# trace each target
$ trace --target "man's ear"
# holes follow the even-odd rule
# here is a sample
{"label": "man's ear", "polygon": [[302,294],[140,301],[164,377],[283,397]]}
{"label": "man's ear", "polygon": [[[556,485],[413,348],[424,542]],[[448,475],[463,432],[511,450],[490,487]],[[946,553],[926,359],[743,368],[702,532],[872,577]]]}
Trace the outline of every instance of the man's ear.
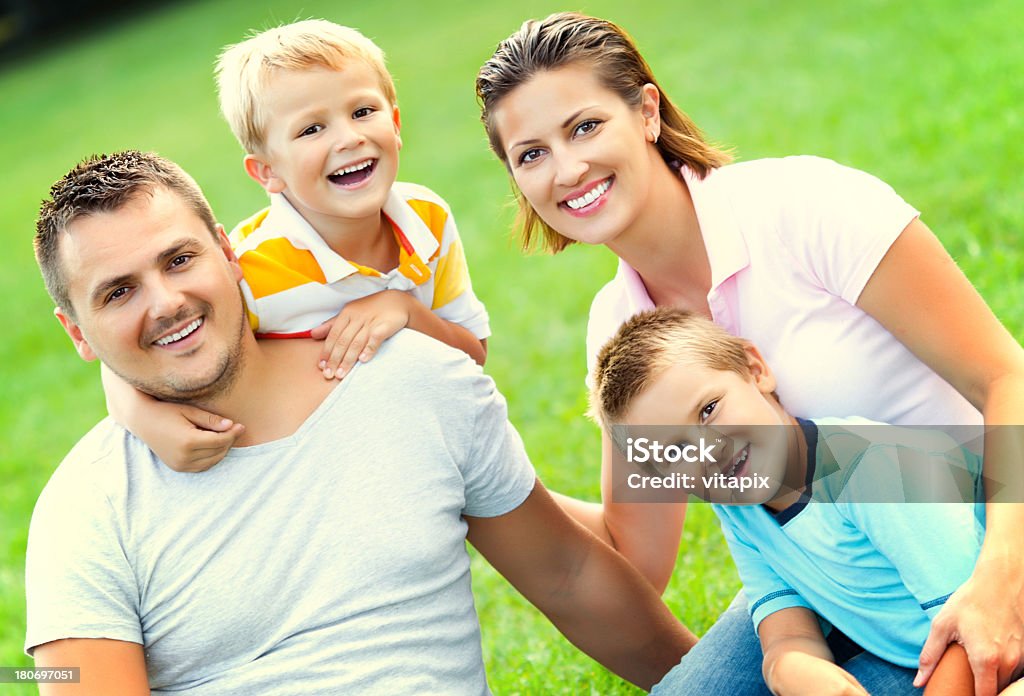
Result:
{"label": "man's ear", "polygon": [[257,155],[251,154],[246,154],[243,161],[246,173],[269,193],[279,193],[285,190],[285,184],[283,180],[276,176],[272,167],[266,160]]}
{"label": "man's ear", "polygon": [[770,394],[775,391],[777,384],[776,379],[769,367],[757,348],[751,344],[747,344],[745,350],[747,357],[748,369],[755,384],[762,393],[766,394]]}
{"label": "man's ear", "polygon": [[82,359],[88,361],[97,360],[96,356],[80,328],[74,320],[69,317],[67,313],[59,307],[54,309],[54,314],[72,341],[77,351]]}
{"label": "man's ear", "polygon": [[236,281],[241,281],[243,275],[238,258],[233,249],[224,228],[221,224],[217,223],[215,227],[218,239],[218,243],[222,252],[232,268],[233,273]]}
{"label": "man's ear", "polygon": [[400,150],[402,146],[401,136],[400,138],[401,123],[400,112],[398,107],[394,105],[392,117],[394,127],[397,138],[398,149]]}

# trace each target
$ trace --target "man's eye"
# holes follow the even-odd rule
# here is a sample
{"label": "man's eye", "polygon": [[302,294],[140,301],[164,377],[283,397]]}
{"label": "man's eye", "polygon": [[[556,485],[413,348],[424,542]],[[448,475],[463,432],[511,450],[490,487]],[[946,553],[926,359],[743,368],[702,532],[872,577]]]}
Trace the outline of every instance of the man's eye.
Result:
{"label": "man's eye", "polygon": [[600,125],[600,121],[591,119],[591,120],[584,121],[577,125],[573,130],[573,136],[585,135],[595,130]]}
{"label": "man's eye", "polygon": [[170,267],[179,267],[186,264],[191,260],[192,256],[188,254],[182,254],[173,258],[170,263]]}
{"label": "man's eye", "polygon": [[523,152],[520,156],[518,160],[520,164],[527,164],[536,160],[543,154],[543,150],[537,148],[533,148]]}
{"label": "man's eye", "polygon": [[358,119],[366,117],[373,114],[376,111],[370,107],[362,107],[353,112],[353,118]]}
{"label": "man's eye", "polygon": [[315,124],[307,127],[300,132],[299,135],[301,137],[314,134],[320,132],[323,128],[323,126],[319,124]]}
{"label": "man's eye", "polygon": [[128,291],[128,287],[120,287],[108,294],[107,298],[107,302],[113,302],[123,298],[127,295]]}

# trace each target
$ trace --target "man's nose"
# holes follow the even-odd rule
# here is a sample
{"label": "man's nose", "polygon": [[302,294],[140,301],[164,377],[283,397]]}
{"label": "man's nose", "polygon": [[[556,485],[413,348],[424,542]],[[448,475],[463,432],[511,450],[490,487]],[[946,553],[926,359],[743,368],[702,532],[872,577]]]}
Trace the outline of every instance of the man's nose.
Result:
{"label": "man's nose", "polygon": [[153,319],[161,319],[176,316],[186,303],[185,293],[174,283],[165,278],[151,284],[149,289],[150,303],[150,313]]}

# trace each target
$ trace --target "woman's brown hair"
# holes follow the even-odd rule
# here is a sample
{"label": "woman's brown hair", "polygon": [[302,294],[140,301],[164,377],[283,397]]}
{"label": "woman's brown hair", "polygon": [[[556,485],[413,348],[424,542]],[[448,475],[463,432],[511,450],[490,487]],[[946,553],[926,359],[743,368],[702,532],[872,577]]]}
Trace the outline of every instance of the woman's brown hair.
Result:
{"label": "woman's brown hair", "polygon": [[[555,13],[542,20],[528,20],[512,35],[500,43],[493,55],[479,70],[476,81],[476,92],[481,108],[481,115],[492,149],[508,167],[507,156],[493,121],[494,111],[505,96],[541,71],[557,69],[571,64],[585,63],[591,66],[600,82],[634,108],[640,108],[644,84],[652,84],[658,89],[661,130],[656,146],[665,162],[676,170],[683,164],[701,178],[732,159],[729,154],[709,143],[691,119],[671,101],[661,88],[648,65],[627,33],[612,22],[576,13]],[[574,242],[560,234],[543,221],[512,181],[519,204],[519,225],[523,249],[528,250],[539,230],[544,248],[555,254]]]}

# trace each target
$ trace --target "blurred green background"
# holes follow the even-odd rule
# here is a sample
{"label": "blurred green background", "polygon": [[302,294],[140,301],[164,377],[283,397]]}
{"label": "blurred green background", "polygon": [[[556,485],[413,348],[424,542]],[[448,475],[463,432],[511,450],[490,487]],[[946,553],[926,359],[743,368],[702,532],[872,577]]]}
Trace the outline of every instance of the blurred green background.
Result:
{"label": "blurred green background", "polygon": [[[472,0],[429,2],[224,1],[179,3],[97,23],[86,32],[51,41],[0,66],[0,141],[4,194],[0,201],[0,290],[8,326],[0,351],[0,666],[28,665],[22,650],[24,631],[24,555],[28,523],[36,496],[68,448],[105,413],[96,365],[79,361],[52,315],[31,251],[34,215],[50,184],[84,155],[130,147],[154,150],[179,162],[199,181],[226,227],[265,204],[263,192],[242,173],[242,152],[218,114],[212,79],[212,63],[221,46],[238,41],[248,30],[314,16],[357,27],[384,47],[397,84],[403,119],[401,178],[428,185],[449,201],[460,224],[477,293],[490,308],[493,332],[487,369],[508,398],[511,414],[542,477],[552,489],[597,500],[600,438],[584,416],[584,329],[591,296],[614,273],[615,259],[606,249],[573,248],[559,256],[523,256],[509,237],[513,209],[505,171],[487,149],[472,90],[475,71],[497,44],[525,19],[569,8],[613,19],[630,30],[668,93],[701,125],[712,139],[734,148],[739,159],[807,153],[829,157],[881,176],[916,207],[1019,341],[1024,334],[1021,172],[1024,167],[1024,43],[1018,39],[1024,11],[1017,0],[819,3],[584,0],[571,6],[543,0],[488,4]],[[491,684],[496,693],[631,693],[635,691],[575,650],[478,558],[474,560],[475,585]],[[705,630],[739,587],[711,511],[699,505],[691,509],[676,575],[665,596],[672,609],[697,632]],[[33,693],[33,688],[0,684],[0,693]]]}

